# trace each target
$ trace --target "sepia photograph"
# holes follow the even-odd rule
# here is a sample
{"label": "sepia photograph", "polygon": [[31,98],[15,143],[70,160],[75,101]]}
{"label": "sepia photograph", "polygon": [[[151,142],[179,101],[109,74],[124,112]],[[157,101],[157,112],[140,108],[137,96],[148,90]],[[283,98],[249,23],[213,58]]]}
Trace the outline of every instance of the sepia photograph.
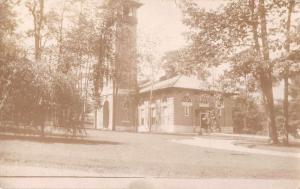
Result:
{"label": "sepia photograph", "polygon": [[0,0],[0,189],[292,189],[300,189],[300,0]]}

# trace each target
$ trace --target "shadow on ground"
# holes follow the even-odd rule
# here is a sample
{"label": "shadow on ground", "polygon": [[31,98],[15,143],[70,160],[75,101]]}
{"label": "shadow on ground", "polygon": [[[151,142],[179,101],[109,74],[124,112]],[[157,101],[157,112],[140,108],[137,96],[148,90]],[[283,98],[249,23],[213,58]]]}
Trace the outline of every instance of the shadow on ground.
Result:
{"label": "shadow on ground", "polygon": [[244,140],[243,142],[241,141],[236,142],[233,144],[237,145],[241,145],[249,147],[249,148],[257,146],[264,146],[277,147],[281,147],[290,148],[288,147],[295,148],[300,148],[300,143],[297,143],[291,142],[288,144],[278,143],[280,144],[272,144],[266,141],[258,141]]}
{"label": "shadow on ground", "polygon": [[291,152],[300,153],[300,144],[297,142],[291,142],[287,145],[283,144],[270,144],[269,142],[265,141],[266,142],[252,141],[237,141],[233,143],[235,144],[233,145],[249,148],[264,150],[278,151],[285,152]]}
{"label": "shadow on ground", "polygon": [[69,144],[73,144],[92,145],[119,145],[122,144],[118,142],[106,141],[92,140],[84,138],[75,138],[51,137],[47,137],[31,136],[13,135],[6,135],[0,134],[0,141],[8,140],[25,141],[37,142],[46,143],[54,143]]}

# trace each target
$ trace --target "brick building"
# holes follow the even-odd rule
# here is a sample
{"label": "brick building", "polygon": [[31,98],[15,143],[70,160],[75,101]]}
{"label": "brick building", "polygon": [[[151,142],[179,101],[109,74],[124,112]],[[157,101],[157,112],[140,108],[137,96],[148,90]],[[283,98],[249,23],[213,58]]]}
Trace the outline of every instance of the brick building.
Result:
{"label": "brick building", "polygon": [[[222,127],[222,131],[227,130],[232,130],[232,116],[230,95],[222,95],[217,92],[209,90],[201,81],[191,78],[183,76],[179,76],[150,85],[137,86],[136,38],[137,18],[136,13],[141,4],[134,0],[107,0],[107,5],[117,7],[116,11],[121,15],[121,19],[115,24],[120,36],[115,39],[115,49],[117,56],[115,60],[119,70],[121,70],[117,76],[119,79],[117,84],[111,80],[107,81],[101,94],[100,101],[101,103],[96,111],[95,127],[98,129],[115,130],[138,131],[169,132],[198,132],[200,128],[207,127],[207,121],[209,116],[214,115],[216,124]],[[150,101],[150,92],[152,97]],[[118,86],[116,92],[116,85]]]}
{"label": "brick building", "polygon": [[[177,77],[155,83],[156,84],[141,87],[139,91],[139,100],[138,111],[139,125],[138,130],[141,131],[166,132],[199,132],[201,128],[207,128],[208,125],[214,125],[215,129],[219,128],[223,132],[232,132],[232,105],[231,94],[224,94],[209,89],[205,83],[196,79],[184,76],[175,76]],[[152,97],[149,97],[152,89]]]}

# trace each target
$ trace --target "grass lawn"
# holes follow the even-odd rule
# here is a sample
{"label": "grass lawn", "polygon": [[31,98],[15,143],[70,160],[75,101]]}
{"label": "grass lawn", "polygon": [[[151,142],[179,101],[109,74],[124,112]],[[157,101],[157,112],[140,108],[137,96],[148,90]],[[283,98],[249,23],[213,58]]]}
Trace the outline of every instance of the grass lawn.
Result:
{"label": "grass lawn", "polygon": [[153,177],[176,178],[263,178],[300,179],[300,169],[298,159],[293,159],[251,154],[245,154],[227,151],[185,145],[172,142],[172,140],[178,140],[190,138],[192,136],[160,135],[93,131],[89,131],[89,137],[83,140],[79,139],[57,139],[51,138],[43,139],[36,137],[30,137],[0,136],[0,176],[92,176],[115,177]]}

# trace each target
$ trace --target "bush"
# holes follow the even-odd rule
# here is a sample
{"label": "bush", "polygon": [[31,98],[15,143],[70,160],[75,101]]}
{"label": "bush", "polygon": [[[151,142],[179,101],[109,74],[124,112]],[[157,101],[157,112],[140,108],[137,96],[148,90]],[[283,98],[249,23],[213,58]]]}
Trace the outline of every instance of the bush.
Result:
{"label": "bush", "polygon": [[[7,65],[7,74],[1,78],[2,85],[2,89],[7,88],[9,95],[7,95],[4,105],[0,110],[1,117],[1,121],[13,121],[17,125],[21,124],[29,125],[37,129],[41,129],[43,135],[46,122],[51,123],[52,126],[66,127],[75,129],[75,125],[74,120],[80,120],[80,115],[82,118],[83,108],[83,100],[80,95],[79,91],[76,87],[76,80],[73,75],[60,72],[58,72],[50,66],[46,64],[36,64],[28,61],[24,61],[19,63],[12,63]],[[2,99],[4,98],[4,92],[1,90]]]}

